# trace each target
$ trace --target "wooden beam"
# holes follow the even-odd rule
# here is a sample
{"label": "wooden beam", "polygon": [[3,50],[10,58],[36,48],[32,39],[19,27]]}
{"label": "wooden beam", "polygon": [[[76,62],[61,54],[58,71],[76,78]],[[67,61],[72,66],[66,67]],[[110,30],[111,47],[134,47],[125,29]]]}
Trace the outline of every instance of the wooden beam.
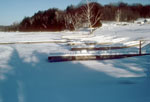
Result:
{"label": "wooden beam", "polygon": [[136,54],[123,54],[121,55],[82,55],[76,56],[78,55],[74,56],[73,55],[71,56],[62,56],[64,55],[60,56],[49,56],[48,59],[49,62],[56,62],[71,61],[75,61],[90,60],[101,60],[116,59],[124,58],[138,56],[150,55],[150,54],[140,54],[142,55]]}

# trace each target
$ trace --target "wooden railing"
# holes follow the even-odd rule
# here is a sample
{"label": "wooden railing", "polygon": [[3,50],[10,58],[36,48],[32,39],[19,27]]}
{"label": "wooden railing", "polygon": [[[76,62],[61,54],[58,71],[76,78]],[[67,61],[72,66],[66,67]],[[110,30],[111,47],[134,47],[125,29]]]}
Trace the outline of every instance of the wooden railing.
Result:
{"label": "wooden railing", "polygon": [[[59,53],[54,53],[50,54],[50,56],[48,58],[49,61],[52,62],[56,62],[69,61],[86,60],[101,60],[112,59],[116,59],[130,57],[139,56],[150,55],[150,51],[147,52],[149,53],[142,53],[142,45],[144,41],[147,41],[145,40],[139,40],[139,44],[136,45],[136,47],[132,45],[132,46],[116,47],[108,47],[90,48],[86,47],[88,48],[71,48],[69,52]],[[124,49],[123,50],[126,48],[135,48],[136,52],[134,53],[130,53],[132,52],[129,50],[131,50],[133,49],[128,50],[130,51],[128,52],[127,53],[125,49],[126,54],[119,51],[121,53],[100,53],[104,51],[104,50],[108,50],[105,52],[110,51],[112,51],[113,49],[114,52],[120,49]],[[146,46],[150,45],[148,42]],[[91,53],[91,51],[96,51],[93,53]]]}

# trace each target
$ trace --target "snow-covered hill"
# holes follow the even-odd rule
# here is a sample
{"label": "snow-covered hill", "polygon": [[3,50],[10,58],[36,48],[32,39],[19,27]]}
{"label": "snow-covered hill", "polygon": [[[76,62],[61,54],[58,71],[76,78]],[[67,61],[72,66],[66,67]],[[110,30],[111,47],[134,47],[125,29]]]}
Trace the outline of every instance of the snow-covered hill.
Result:
{"label": "snow-covered hill", "polygon": [[[50,63],[46,60],[51,53],[69,53],[69,46],[65,43],[69,40],[61,38],[64,36],[75,36],[76,34],[83,35],[89,34],[87,31],[76,31],[74,32],[64,31],[62,32],[0,32],[0,102],[62,102],[103,102],[150,102],[150,56],[145,56],[111,60],[97,61],[79,61],[56,63]],[[131,45],[138,44],[140,40],[146,40],[145,45],[142,49],[143,52],[150,53],[150,47],[149,43],[150,37],[150,23],[141,24],[133,23],[118,24],[114,22],[105,22],[102,28],[97,29],[92,37],[87,37],[79,38],[74,41],[79,43],[79,41],[86,42],[94,42],[103,44],[118,45],[125,45],[129,46]],[[62,43],[51,43],[56,41]],[[108,53],[107,51],[102,53]]]}

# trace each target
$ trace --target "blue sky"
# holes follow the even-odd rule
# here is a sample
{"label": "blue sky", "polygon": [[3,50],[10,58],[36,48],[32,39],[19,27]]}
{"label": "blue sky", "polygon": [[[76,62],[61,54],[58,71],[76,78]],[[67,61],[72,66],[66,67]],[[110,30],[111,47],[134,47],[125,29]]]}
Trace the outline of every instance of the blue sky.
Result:
{"label": "blue sky", "polygon": [[[81,0],[0,0],[0,25],[9,25],[13,23],[14,22],[19,22],[26,16],[31,16],[36,12],[40,10],[46,10],[50,8],[55,7],[61,9],[65,9],[68,5],[73,4],[73,5],[77,5]],[[122,1],[130,4],[135,3],[141,3],[145,5],[146,4],[150,4],[150,0],[97,0],[98,2],[102,4],[106,4],[114,2]]]}

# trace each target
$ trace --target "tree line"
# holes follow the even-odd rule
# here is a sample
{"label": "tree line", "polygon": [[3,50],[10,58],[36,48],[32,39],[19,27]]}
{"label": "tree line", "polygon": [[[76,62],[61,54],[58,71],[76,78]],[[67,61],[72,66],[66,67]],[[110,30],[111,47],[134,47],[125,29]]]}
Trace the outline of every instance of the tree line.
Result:
{"label": "tree line", "polygon": [[54,31],[71,30],[75,30],[84,27],[98,27],[102,26],[101,21],[119,21],[117,22],[125,21],[130,22],[128,21],[133,21],[139,18],[150,18],[150,5],[134,4],[130,5],[126,3],[121,2],[117,3],[113,3],[105,5],[101,5],[100,3],[94,2],[89,2],[89,3],[77,5],[77,6],[72,5],[68,6],[65,10],[61,10],[57,8],[53,8],[43,11],[39,11],[36,13],[31,17],[25,17],[20,23],[16,24],[16,23],[8,27],[5,27],[6,32],[7,31],[11,30],[12,31]]}

